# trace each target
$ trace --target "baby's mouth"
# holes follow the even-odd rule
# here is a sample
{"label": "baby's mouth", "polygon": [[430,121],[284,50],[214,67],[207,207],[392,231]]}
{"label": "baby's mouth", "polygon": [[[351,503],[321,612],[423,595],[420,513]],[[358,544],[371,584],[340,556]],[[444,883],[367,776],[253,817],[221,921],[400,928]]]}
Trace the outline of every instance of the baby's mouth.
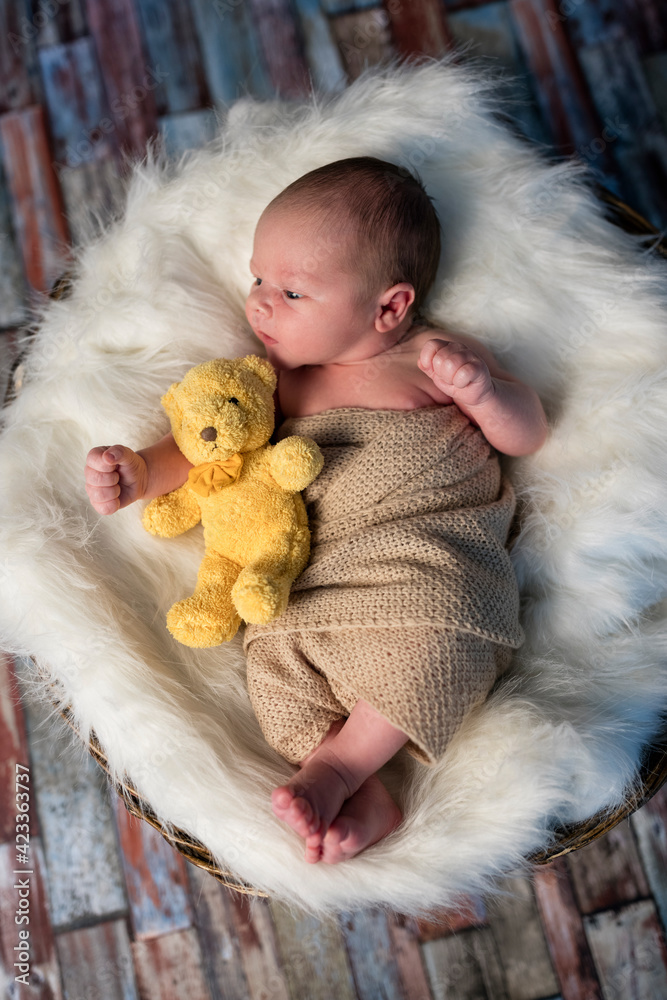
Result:
{"label": "baby's mouth", "polygon": [[276,339],[258,330],[255,330],[256,335],[267,345],[272,345],[277,343]]}

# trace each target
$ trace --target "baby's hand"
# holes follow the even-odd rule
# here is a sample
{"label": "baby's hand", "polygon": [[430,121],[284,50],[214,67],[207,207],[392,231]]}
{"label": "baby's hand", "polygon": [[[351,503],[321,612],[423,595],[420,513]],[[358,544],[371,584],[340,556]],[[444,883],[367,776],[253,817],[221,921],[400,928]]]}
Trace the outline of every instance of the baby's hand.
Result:
{"label": "baby's hand", "polygon": [[432,339],[423,345],[418,361],[419,368],[430,377],[437,388],[457,402],[469,406],[476,406],[485,402],[495,394],[495,386],[486,363],[476,352],[463,344],[436,339]]}
{"label": "baby's hand", "polygon": [[127,447],[116,445],[112,447],[103,446],[94,448],[88,453],[85,470],[86,491],[93,507],[101,515],[111,514],[144,496],[147,488],[147,467],[144,458]]}

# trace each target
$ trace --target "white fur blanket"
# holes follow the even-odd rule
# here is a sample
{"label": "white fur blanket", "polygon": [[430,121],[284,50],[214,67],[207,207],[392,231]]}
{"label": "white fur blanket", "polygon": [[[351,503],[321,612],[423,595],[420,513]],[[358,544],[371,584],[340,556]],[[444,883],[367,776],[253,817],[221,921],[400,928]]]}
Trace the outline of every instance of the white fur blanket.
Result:
{"label": "white fur blanket", "polygon": [[[448,62],[370,73],[332,101],[292,105],[241,101],[232,108],[215,144],[169,165],[154,156],[133,171],[125,217],[78,255],[73,295],[45,307],[41,331],[30,351],[23,390],[5,414],[0,450],[0,646],[35,658],[56,679],[84,732],[94,728],[117,774],[126,772],[160,817],[202,839],[219,860],[255,886],[319,914],[379,902],[413,914],[454,901],[458,893],[489,888],[495,875],[548,843],[553,824],[578,820],[620,801],[667,706],[665,615],[667,608],[667,457],[665,453],[667,288],[665,267],[603,218],[576,165],[547,163],[536,149],[513,137],[489,111],[489,81]],[[266,202],[295,177],[329,160],[368,153],[416,168],[434,199],[443,224],[444,250],[439,280],[426,310],[434,320],[481,337],[505,365],[541,392],[554,430],[540,454],[510,464],[522,511],[522,531],[512,552],[524,601],[525,642],[512,675],[466,723],[443,762],[432,770],[408,759],[390,765],[385,776],[405,812],[405,822],[393,836],[342,866],[306,865],[301,840],[272,816],[269,793],[291,773],[291,767],[265,744],[247,698],[240,641],[209,651],[193,651],[174,642],[163,624],[166,609],[193,586],[203,546],[199,528],[176,540],[157,540],[141,528],[141,503],[103,519],[88,506],[82,473],[86,452],[94,444],[146,445],[168,429],[158,398],[187,368],[210,357],[258,352],[243,315],[253,228]]]}

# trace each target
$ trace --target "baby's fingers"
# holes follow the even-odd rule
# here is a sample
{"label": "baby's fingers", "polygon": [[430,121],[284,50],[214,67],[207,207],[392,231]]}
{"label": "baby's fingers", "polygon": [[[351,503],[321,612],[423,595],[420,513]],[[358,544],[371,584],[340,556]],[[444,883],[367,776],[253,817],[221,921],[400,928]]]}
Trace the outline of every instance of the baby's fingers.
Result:
{"label": "baby's fingers", "polygon": [[93,449],[88,453],[84,475],[85,481],[85,488],[92,506],[100,514],[108,514],[115,513],[120,507],[120,496],[121,492],[119,468],[119,461],[127,451],[130,455],[135,454],[122,446],[101,446]]}
{"label": "baby's fingers", "polygon": [[116,485],[107,487],[96,487],[86,484],[86,490],[91,504],[97,513],[104,515],[115,513],[120,507],[120,494],[121,490],[120,486],[117,482]]}
{"label": "baby's fingers", "polygon": [[422,347],[418,361],[418,366],[425,372],[429,373],[432,369],[434,360],[439,351],[448,346],[450,342],[438,339],[432,339],[425,343]]}
{"label": "baby's fingers", "polygon": [[467,386],[478,379],[483,378],[485,373],[483,368],[478,362],[466,362],[457,367],[451,376],[451,383],[458,388],[463,388]]}

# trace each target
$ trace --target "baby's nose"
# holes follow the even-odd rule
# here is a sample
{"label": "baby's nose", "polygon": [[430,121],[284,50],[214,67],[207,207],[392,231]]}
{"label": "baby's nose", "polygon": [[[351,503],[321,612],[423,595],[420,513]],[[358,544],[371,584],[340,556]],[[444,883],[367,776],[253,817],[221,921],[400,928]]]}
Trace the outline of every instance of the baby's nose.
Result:
{"label": "baby's nose", "polygon": [[255,310],[264,314],[270,313],[271,309],[271,301],[270,296],[267,290],[261,286],[256,286],[251,290],[250,301],[252,306]]}

